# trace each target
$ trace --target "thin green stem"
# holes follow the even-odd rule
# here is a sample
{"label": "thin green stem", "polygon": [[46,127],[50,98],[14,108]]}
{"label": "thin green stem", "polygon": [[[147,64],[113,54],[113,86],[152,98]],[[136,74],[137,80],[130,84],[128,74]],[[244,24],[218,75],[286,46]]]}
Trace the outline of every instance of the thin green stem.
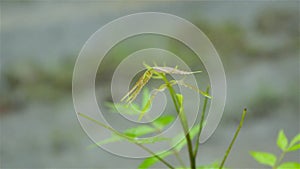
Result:
{"label": "thin green stem", "polygon": [[242,128],[246,113],[247,113],[247,109],[244,109],[243,112],[241,120],[239,125],[230,144],[224,156],[221,164],[219,168],[220,169],[222,169],[229,154],[236,139],[238,135],[241,128]]}
{"label": "thin green stem", "polygon": [[173,149],[172,151],[177,159],[181,166],[181,167],[186,168],[186,166],[184,162],[180,156],[178,152],[178,151]]}
{"label": "thin green stem", "polygon": [[146,147],[141,144],[138,143],[134,143],[152,155],[163,163],[168,167],[171,169],[176,169],[174,167],[163,159],[157,155],[155,154],[157,153],[155,153]]}
{"label": "thin green stem", "polygon": [[[208,100],[208,97],[205,97],[203,105],[202,113],[199,127],[199,131],[198,131],[196,143],[194,151],[194,158],[196,159],[198,151],[199,144],[201,132],[202,132],[204,121],[205,114]],[[208,95],[209,91],[209,87],[207,87],[206,92]]]}
{"label": "thin green stem", "polygon": [[184,112],[180,110],[179,102],[175,91],[170,83],[167,79],[165,75],[161,74],[162,78],[166,84],[169,91],[175,107],[176,111],[180,118],[181,124],[182,125],[186,140],[187,140],[187,144],[189,155],[191,169],[196,169],[196,164],[195,159],[193,153],[193,148],[191,138],[189,133],[188,124],[186,117]]}
{"label": "thin green stem", "polygon": [[278,165],[280,164],[284,157],[286,153],[286,151],[283,151],[280,156],[278,160],[274,166],[273,165],[272,169],[277,169]]}
{"label": "thin green stem", "polygon": [[171,169],[176,169],[173,166],[163,159],[157,155],[152,151],[143,145],[137,142],[132,138],[125,135],[106,125],[98,121],[93,118],[81,113],[79,113],[77,114],[99,125],[102,127],[103,127],[109,130],[115,134],[135,144],[149,153],[166,165],[167,167]]}

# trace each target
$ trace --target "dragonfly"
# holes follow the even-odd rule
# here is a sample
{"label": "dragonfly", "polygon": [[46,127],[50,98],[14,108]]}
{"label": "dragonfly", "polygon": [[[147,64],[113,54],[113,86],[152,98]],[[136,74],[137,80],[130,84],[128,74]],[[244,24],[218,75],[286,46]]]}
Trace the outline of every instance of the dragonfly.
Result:
{"label": "dragonfly", "polygon": [[[172,75],[182,75],[184,76],[202,72],[203,71],[193,71],[195,72],[180,70],[177,66],[175,67],[169,67],[165,66],[161,67],[157,66],[152,67],[144,63],[146,70],[144,73],[138,80],[125,96],[121,99],[121,102],[125,102],[124,101],[128,104],[132,103],[137,97],[146,84],[152,79],[160,79],[167,74]],[[192,85],[185,83],[184,78],[180,80],[171,80],[168,85],[180,85],[195,91],[208,98],[212,97],[207,93],[203,91]],[[152,103],[153,100],[158,93],[159,92],[163,91],[167,88],[167,84],[162,84],[162,85],[155,89],[144,108],[142,109],[141,114],[139,120],[143,115],[149,108]]]}

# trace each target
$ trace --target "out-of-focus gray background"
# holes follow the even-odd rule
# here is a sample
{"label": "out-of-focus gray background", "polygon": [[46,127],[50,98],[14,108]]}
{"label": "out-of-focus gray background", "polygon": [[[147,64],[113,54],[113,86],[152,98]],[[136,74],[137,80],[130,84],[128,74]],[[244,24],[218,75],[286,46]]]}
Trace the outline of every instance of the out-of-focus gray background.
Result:
{"label": "out-of-focus gray background", "polygon": [[[79,52],[85,42],[97,29],[116,18],[138,12],[153,11],[170,13],[186,19],[198,26],[210,39],[215,46],[223,62],[227,77],[228,88],[227,101],[223,119],[212,138],[200,147],[199,164],[208,164],[221,159],[238,123],[242,108],[247,107],[249,111],[245,124],[226,164],[230,168],[263,168],[254,161],[249,155],[250,150],[268,151],[279,154],[276,144],[277,132],[283,128],[289,138],[293,137],[300,131],[299,120],[299,85],[299,22],[300,18],[299,1],[275,2],[173,2],[144,2],[126,1],[122,2],[80,1],[23,1],[1,1],[1,48],[0,115],[1,130],[0,160],[0,168],[135,168],[141,160],[122,158],[111,154],[99,148],[89,150],[85,148],[92,143],[80,127],[73,107],[71,91],[73,67]],[[134,47],[134,42],[127,44],[126,48],[111,54],[113,59],[100,68],[104,75],[97,78],[97,89],[107,91],[113,70],[112,68],[120,62],[119,56],[131,53]],[[183,49],[168,40],[153,36],[142,39],[146,46],[154,46],[159,44],[176,53],[184,53]],[[285,161],[299,160],[300,155],[298,150],[286,156]],[[108,95],[98,95],[99,102],[110,100]],[[190,61],[191,67],[198,68],[194,61]],[[172,157],[167,160],[176,161]],[[154,167],[164,167],[159,164]]]}

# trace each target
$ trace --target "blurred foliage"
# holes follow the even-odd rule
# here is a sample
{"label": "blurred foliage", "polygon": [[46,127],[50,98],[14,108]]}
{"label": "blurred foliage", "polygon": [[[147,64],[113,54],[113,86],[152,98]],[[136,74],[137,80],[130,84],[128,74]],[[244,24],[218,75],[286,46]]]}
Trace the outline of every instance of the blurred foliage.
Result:
{"label": "blurred foliage", "polygon": [[241,59],[247,60],[249,59],[266,58],[272,58],[272,59],[280,57],[285,58],[288,53],[298,54],[300,45],[299,32],[299,13],[295,10],[287,11],[270,9],[259,12],[254,20],[255,26],[252,28],[247,28],[237,22],[231,21],[225,21],[216,25],[207,21],[203,21],[199,20],[194,22],[208,37],[212,41],[218,52],[222,57],[222,60],[225,65],[236,66],[231,63],[235,63]]}
{"label": "blurred foliage", "polygon": [[299,12],[294,10],[290,11],[286,11],[275,9],[268,9],[258,14],[258,16],[256,22],[256,29],[260,32],[264,34],[278,34],[283,33],[288,35],[292,37],[298,35],[300,29],[296,29],[300,26],[297,24],[300,17],[296,14]]}
{"label": "blurred foliage", "polygon": [[2,73],[1,89],[0,96],[0,114],[3,112],[24,107],[30,101],[34,100],[37,102],[49,102],[55,101],[61,97],[65,96],[66,94],[70,94],[72,85],[72,75],[73,71],[74,61],[70,59],[63,60],[54,67],[46,67],[36,62],[31,60],[16,62],[11,65],[5,69]]}
{"label": "blurred foliage", "polygon": [[[269,9],[258,13],[255,19],[255,24],[251,31],[247,30],[239,23],[232,21],[225,21],[216,25],[208,21],[200,19],[193,21],[208,37],[212,42],[222,57],[223,64],[228,71],[235,70],[243,65],[239,61],[252,59],[270,57],[270,58],[285,57],[289,53],[298,53],[300,44],[299,41],[298,18],[297,11],[285,11],[273,9]],[[53,101],[71,91],[72,73],[75,61],[73,57],[68,57],[51,68],[32,60],[18,61],[10,65],[3,69],[0,96],[0,112],[7,111],[12,108],[20,108],[24,106],[28,100]],[[96,81],[99,82],[110,82],[113,71],[124,57],[138,50],[149,47],[153,47],[164,48],[178,55],[188,64],[196,69],[204,70],[204,66],[200,64],[199,58],[185,46],[176,40],[161,36],[148,34],[150,35],[138,36],[130,38],[125,41],[118,44],[109,52],[102,62],[99,68]],[[268,100],[274,104],[278,104],[278,99],[267,94],[253,104],[265,103],[259,100]],[[261,110],[264,105],[256,106]],[[185,56],[189,56],[187,60]]]}

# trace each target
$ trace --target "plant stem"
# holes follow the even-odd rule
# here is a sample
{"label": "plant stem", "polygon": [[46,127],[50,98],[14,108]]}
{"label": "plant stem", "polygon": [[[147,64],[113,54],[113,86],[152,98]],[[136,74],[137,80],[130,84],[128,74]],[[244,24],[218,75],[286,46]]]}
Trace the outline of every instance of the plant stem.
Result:
{"label": "plant stem", "polygon": [[160,157],[153,152],[149,149],[143,145],[138,143],[134,143],[149,153],[155,157],[163,163],[169,168],[171,169],[175,169],[173,166]]}
{"label": "plant stem", "polygon": [[177,150],[173,149],[172,151],[179,162],[181,166],[181,167],[186,168],[186,166],[179,154]]}
{"label": "plant stem", "polygon": [[185,136],[186,141],[187,139],[187,144],[189,155],[191,169],[196,169],[196,164],[195,159],[193,153],[193,148],[191,138],[189,133],[188,124],[186,117],[184,112],[180,110],[178,98],[177,99],[176,93],[169,81],[167,80],[166,76],[162,74],[162,78],[166,84],[169,91],[174,104],[176,110],[178,115],[179,115],[180,119],[183,129]]}
{"label": "plant stem", "polygon": [[109,130],[115,134],[135,144],[149,153],[155,157],[163,163],[169,168],[172,169],[176,169],[173,166],[157,155],[152,151],[143,145],[137,142],[132,138],[125,135],[106,125],[93,118],[81,113],[79,113],[77,114],[99,125]]}
{"label": "plant stem", "polygon": [[241,117],[240,123],[231,142],[226,152],[224,157],[223,158],[222,162],[219,168],[220,169],[222,169],[229,154],[236,139],[242,126],[243,126],[243,121],[244,123],[245,116],[247,112],[247,109],[245,109],[243,110],[242,119]]}
{"label": "plant stem", "polygon": [[283,151],[280,156],[278,160],[274,166],[273,165],[272,169],[277,169],[278,165],[280,164],[284,157],[286,153],[286,151]]}
{"label": "plant stem", "polygon": [[[199,144],[201,132],[202,132],[204,120],[206,110],[208,99],[208,97],[205,97],[203,105],[202,113],[200,123],[199,130],[197,135],[197,139],[195,145],[196,143],[195,147],[194,152],[194,158],[196,159],[198,151]],[[209,87],[207,87],[206,92],[208,95],[209,91]]]}

